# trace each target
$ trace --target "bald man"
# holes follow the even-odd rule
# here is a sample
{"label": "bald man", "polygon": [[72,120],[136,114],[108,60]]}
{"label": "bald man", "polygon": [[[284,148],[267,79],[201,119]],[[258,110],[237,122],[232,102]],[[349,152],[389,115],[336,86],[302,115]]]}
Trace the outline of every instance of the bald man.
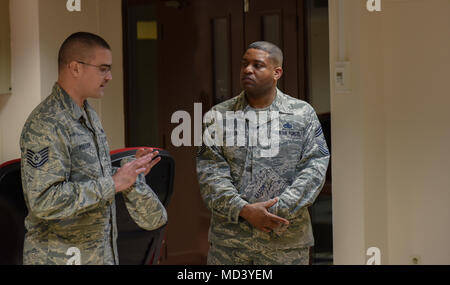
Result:
{"label": "bald man", "polygon": [[[320,192],[323,186],[330,156],[320,123],[314,110],[308,103],[286,95],[277,88],[277,83],[283,73],[283,53],[277,46],[268,42],[255,42],[249,45],[242,58],[240,75],[243,92],[235,97],[211,108],[217,114],[211,122],[205,120],[204,131],[222,139],[226,144],[205,144],[199,149],[197,157],[197,171],[202,198],[212,214],[209,232],[210,248],[207,263],[214,265],[304,265],[309,263],[309,249],[314,243],[311,223],[308,210]],[[227,117],[230,113],[235,115],[237,123]],[[226,128],[213,128],[217,121]],[[263,136],[270,129],[270,139]],[[244,144],[233,144],[237,133],[236,141]],[[239,132],[244,136],[239,138]]]}
{"label": "bald man", "polygon": [[29,213],[25,221],[27,231],[24,244],[24,264],[53,264],[57,265],[74,264],[118,264],[119,260],[116,241],[117,237],[115,206],[115,194],[121,192],[123,196],[130,215],[141,228],[148,230],[159,228],[167,222],[167,213],[157,196],[145,182],[145,176],[160,159],[156,157],[159,152],[148,149],[141,149],[137,151],[135,160],[122,162],[121,169],[112,169],[106,136],[97,114],[87,101],[88,98],[103,98],[105,85],[111,80],[112,55],[111,48],[105,40],[91,33],[79,32],[68,37],[61,46],[58,59],[59,69],[59,77],[53,88],[52,92],[40,105],[35,108],[24,125],[20,141],[22,156],[21,168],[24,196]]}

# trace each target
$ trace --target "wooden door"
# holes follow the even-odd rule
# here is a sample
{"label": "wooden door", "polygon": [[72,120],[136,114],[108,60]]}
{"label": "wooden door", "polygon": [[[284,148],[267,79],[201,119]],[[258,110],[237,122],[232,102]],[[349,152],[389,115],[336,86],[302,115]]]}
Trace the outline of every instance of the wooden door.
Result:
{"label": "wooden door", "polygon": [[[162,264],[204,264],[209,246],[207,239],[210,215],[201,198],[197,179],[195,158],[197,150],[192,137],[190,146],[175,147],[171,141],[172,130],[180,124],[170,122],[175,111],[187,111],[194,120],[194,103],[202,103],[203,114],[214,105],[239,94],[241,90],[239,76],[242,56],[248,44],[258,40],[268,40],[280,45],[285,54],[284,78],[280,83],[280,88],[293,97],[304,98],[304,51],[303,28],[298,28],[298,22],[302,27],[303,11],[303,0],[283,0],[279,1],[267,0],[169,0],[123,0],[131,6],[144,3],[155,6],[158,34],[155,49],[148,51],[153,54],[145,56],[156,56],[157,68],[154,75],[157,80],[157,96],[156,101],[157,122],[150,122],[157,124],[158,145],[170,152],[176,161],[174,192],[168,209],[169,221],[165,246],[162,256]],[[128,124],[127,136],[132,132],[144,132],[132,124]],[[129,98],[128,102],[143,102],[135,99]],[[125,53],[124,59],[134,57]],[[128,107],[127,118],[132,116]],[[192,130],[196,123],[192,121]],[[124,4],[124,9],[131,8]],[[136,92],[128,95],[135,96]]]}
{"label": "wooden door", "polygon": [[303,1],[291,0],[274,1],[272,0],[249,0],[245,2],[245,43],[247,47],[251,42],[263,40],[271,42],[281,48],[284,54],[283,75],[279,82],[278,87],[284,92],[296,98],[305,99],[304,84],[305,80],[304,75],[304,57],[303,6]]}

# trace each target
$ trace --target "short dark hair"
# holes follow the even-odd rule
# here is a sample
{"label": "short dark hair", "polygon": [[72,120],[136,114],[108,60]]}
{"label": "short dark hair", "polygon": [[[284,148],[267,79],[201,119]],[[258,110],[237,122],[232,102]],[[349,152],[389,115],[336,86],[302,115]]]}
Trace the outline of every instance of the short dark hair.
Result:
{"label": "short dark hair", "polygon": [[281,67],[283,63],[283,53],[279,47],[272,43],[265,41],[258,41],[250,44],[247,49],[257,49],[262,50],[268,53],[274,64],[279,66]]}
{"label": "short dark hair", "polygon": [[58,56],[58,62],[59,70],[61,70],[64,65],[66,65],[75,60],[85,60],[92,55],[93,48],[98,47],[107,49],[111,51],[111,48],[105,40],[99,36],[91,33],[85,32],[78,32],[69,36],[63,43],[60,48]]}

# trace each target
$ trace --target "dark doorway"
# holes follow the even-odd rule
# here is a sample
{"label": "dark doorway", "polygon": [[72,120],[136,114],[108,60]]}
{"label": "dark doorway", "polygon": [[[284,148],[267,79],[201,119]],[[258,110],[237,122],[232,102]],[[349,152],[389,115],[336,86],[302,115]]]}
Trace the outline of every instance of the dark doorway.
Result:
{"label": "dark doorway", "polygon": [[125,100],[126,146],[160,146],[159,138],[158,97],[158,36],[156,14],[156,5],[155,1],[143,1],[135,0],[133,1],[124,1],[123,7],[124,29],[124,55],[126,59],[124,65]]}
{"label": "dark doorway", "polygon": [[[249,43],[259,40],[266,40],[278,44],[283,50],[285,57],[283,80],[279,81],[279,88],[286,93],[299,99],[308,100],[307,85],[308,81],[306,31],[306,15],[307,1],[299,0],[226,0],[123,0],[124,30],[124,37],[126,129],[126,139],[128,147],[144,145],[159,146],[170,152],[176,161],[174,194],[168,210],[169,220],[165,248],[162,255],[161,264],[204,264],[209,246],[207,239],[210,215],[200,196],[195,166],[196,146],[174,147],[171,142],[171,132],[178,125],[171,123],[172,114],[180,110],[188,112],[194,119],[194,103],[202,103],[203,114],[214,105],[240,94],[239,75],[242,54]],[[157,38],[151,38],[152,33],[147,29],[147,37],[139,38],[138,22],[147,22],[148,29],[156,29]]]}
{"label": "dark doorway", "polygon": [[[307,0],[305,4],[306,53],[307,79],[307,96],[306,100],[314,107],[322,126],[329,150],[332,152],[331,139],[330,85],[329,54],[329,37],[328,4],[328,0]],[[315,245],[312,249],[311,254],[313,264],[333,264],[333,258],[332,211],[332,185],[331,160],[330,162],[324,187],[314,203],[310,208],[311,217],[315,241]]]}

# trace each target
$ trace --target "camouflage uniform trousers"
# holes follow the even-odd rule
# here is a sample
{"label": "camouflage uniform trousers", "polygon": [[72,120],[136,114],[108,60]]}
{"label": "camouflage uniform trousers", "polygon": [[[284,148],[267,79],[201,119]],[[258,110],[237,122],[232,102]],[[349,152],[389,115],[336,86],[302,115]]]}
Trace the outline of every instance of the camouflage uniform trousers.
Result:
{"label": "camouflage uniform trousers", "polygon": [[214,244],[212,244],[208,253],[207,264],[210,265],[309,265],[309,247],[304,248],[282,249],[269,249],[265,251],[257,250],[253,250],[242,248],[232,248]]}

